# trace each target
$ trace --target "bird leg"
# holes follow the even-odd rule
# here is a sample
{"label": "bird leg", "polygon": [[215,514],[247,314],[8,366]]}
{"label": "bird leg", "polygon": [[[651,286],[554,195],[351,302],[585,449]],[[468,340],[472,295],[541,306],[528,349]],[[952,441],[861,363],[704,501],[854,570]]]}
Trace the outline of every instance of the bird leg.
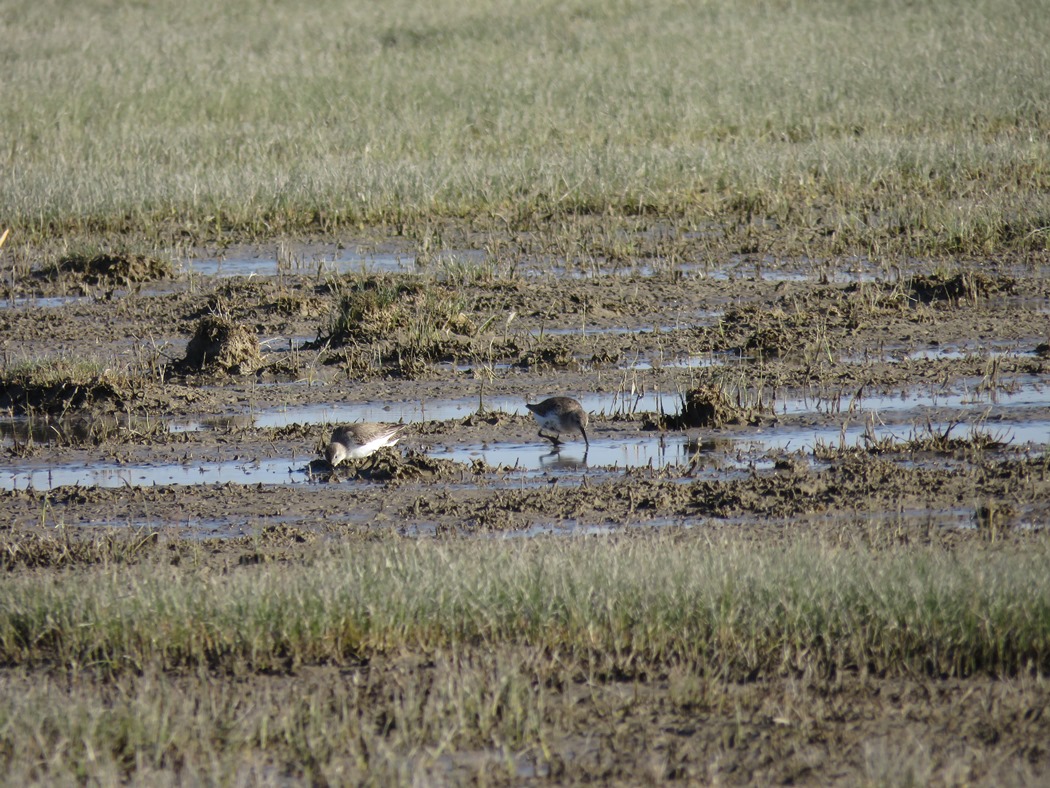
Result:
{"label": "bird leg", "polygon": [[538,433],[539,436],[546,439],[551,441],[554,447],[559,447],[563,444],[558,435],[552,435],[547,433],[541,428]]}

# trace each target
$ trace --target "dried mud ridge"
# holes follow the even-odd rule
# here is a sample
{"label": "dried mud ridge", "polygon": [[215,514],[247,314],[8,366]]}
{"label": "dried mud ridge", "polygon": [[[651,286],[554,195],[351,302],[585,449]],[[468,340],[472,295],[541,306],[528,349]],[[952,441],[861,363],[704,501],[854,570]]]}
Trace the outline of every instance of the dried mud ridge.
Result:
{"label": "dried mud ridge", "polygon": [[[678,529],[683,540],[730,534],[786,544],[811,533],[851,544],[1021,544],[1040,538],[1050,510],[1046,449],[999,439],[1005,428],[1050,419],[1046,402],[1011,410],[995,400],[1025,386],[1038,393],[1048,381],[1050,280],[1045,259],[980,261],[901,276],[883,270],[872,280],[834,281],[835,268],[799,277],[628,275],[590,278],[516,277],[464,281],[373,275],[182,281],[147,261],[71,261],[13,285],[12,295],[89,296],[57,308],[0,309],[0,332],[8,359],[98,359],[88,372],[7,363],[0,384],[0,404],[10,421],[29,415],[29,432],[4,433],[2,470],[65,464],[183,462],[294,457],[295,484],[211,483],[0,491],[4,572],[51,572],[137,561],[207,561],[219,571],[248,571],[257,563],[306,560],[323,546],[357,539],[531,533],[531,529],[601,527],[626,540],[651,528]],[[771,676],[697,685],[672,671],[661,675],[596,677],[563,685],[561,735],[547,758],[528,763],[538,780],[851,783],[873,754],[900,753],[901,773],[952,781],[946,763],[972,781],[995,780],[988,764],[998,764],[1021,783],[1047,776],[1047,692],[1042,679],[1003,681],[983,677]],[[685,437],[696,452],[667,467],[615,468],[552,463],[539,472],[431,456],[435,448],[535,443],[535,425],[525,416],[491,413],[418,422],[396,449],[333,473],[318,459],[330,428],[316,421],[264,428],[233,418],[275,409],[312,409],[331,403],[527,399],[554,394],[615,396],[664,391],[669,406],[663,413],[625,409],[591,416],[600,441]],[[852,406],[868,396],[912,392],[968,392],[987,407],[930,406],[923,418],[906,411],[912,435],[748,454],[741,441],[785,429],[864,424]],[[246,676],[246,685],[280,694],[306,680],[335,696],[356,691],[361,673],[371,675],[377,715],[396,686],[443,681],[444,657],[402,661],[378,656],[361,666],[306,666],[293,676]],[[230,419],[205,430],[171,430],[168,423],[210,417]],[[452,759],[446,778],[477,773],[477,763]],[[818,401],[811,410],[784,413],[783,401]],[[890,409],[872,423],[895,419]]]}

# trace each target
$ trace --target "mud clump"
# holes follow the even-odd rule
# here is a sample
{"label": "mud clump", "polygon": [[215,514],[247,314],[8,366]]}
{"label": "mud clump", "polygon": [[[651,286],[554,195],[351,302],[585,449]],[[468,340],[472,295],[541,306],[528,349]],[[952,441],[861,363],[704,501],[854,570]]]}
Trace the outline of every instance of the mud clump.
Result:
{"label": "mud clump", "polygon": [[0,376],[0,408],[9,409],[14,413],[23,414],[37,412],[52,414],[60,414],[88,408],[104,411],[122,409],[126,396],[114,382],[100,378],[80,381],[76,380],[38,381],[29,376],[15,374],[8,376]]}
{"label": "mud clump", "polygon": [[578,370],[580,366],[573,354],[573,344],[567,340],[547,339],[542,347],[527,351],[520,356],[515,365],[523,369],[540,369]]}
{"label": "mud clump", "polygon": [[741,307],[733,307],[726,311],[717,328],[707,330],[712,349],[734,350],[742,355],[753,355],[763,359],[781,359],[797,354],[800,350],[818,338],[815,316],[810,309],[788,312],[777,306],[766,308],[750,305]]}
{"label": "mud clump", "polygon": [[414,318],[423,316],[428,293],[421,283],[386,277],[368,277],[354,283],[345,291],[340,294],[338,305],[330,316],[325,342],[334,346],[339,346],[355,341],[369,341],[388,337],[393,332],[406,326]]}
{"label": "mud clump", "polygon": [[702,386],[687,392],[681,411],[678,415],[665,417],[663,426],[668,429],[683,429],[707,427],[717,427],[727,424],[741,424],[751,420],[751,414],[731,401],[722,389],[711,386]]}
{"label": "mud clump", "polygon": [[252,331],[223,317],[211,315],[201,319],[197,325],[194,335],[187,346],[186,354],[181,363],[182,369],[188,371],[218,371],[236,375],[249,374],[262,364],[258,338]]}
{"label": "mud clump", "polygon": [[344,477],[383,482],[416,481],[448,481],[460,478],[463,474],[464,466],[453,461],[429,457],[424,453],[413,450],[404,455],[392,450],[384,449],[367,458],[348,462],[332,470],[332,477],[337,478]]}
{"label": "mud clump", "polygon": [[173,277],[173,269],[170,262],[139,255],[101,253],[93,255],[71,255],[62,259],[51,269],[50,273],[74,277],[86,283],[95,285],[116,284],[134,284]]}
{"label": "mud clump", "polygon": [[1012,292],[1016,285],[1015,280],[1007,277],[994,277],[980,273],[961,273],[951,277],[940,274],[914,276],[909,283],[909,291],[916,300],[926,304],[942,301],[957,304],[962,301],[974,301],[999,292]]}
{"label": "mud clump", "polygon": [[742,349],[744,353],[752,352],[757,353],[762,357],[771,358],[778,358],[787,354],[798,347],[798,338],[790,334],[783,327],[776,325],[762,327],[753,332],[743,344]]}

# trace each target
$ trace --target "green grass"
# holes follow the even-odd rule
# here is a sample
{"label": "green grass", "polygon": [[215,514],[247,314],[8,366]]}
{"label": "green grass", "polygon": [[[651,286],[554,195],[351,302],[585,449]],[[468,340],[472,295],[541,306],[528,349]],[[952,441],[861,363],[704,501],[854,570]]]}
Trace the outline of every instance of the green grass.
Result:
{"label": "green grass", "polygon": [[495,773],[513,774],[513,754],[532,747],[550,734],[542,720],[544,700],[555,693],[536,686],[537,660],[526,653],[492,655],[441,655],[433,670],[401,670],[380,679],[363,669],[352,678],[316,681],[311,676],[261,678],[249,686],[201,675],[171,676],[151,670],[105,682],[83,673],[70,684],[45,674],[14,672],[0,675],[0,758],[9,784],[121,783],[133,775],[136,784],[286,784],[290,781],[317,784],[408,784],[428,772],[434,784],[448,782],[450,767],[442,761],[460,752],[493,749]]}
{"label": "green grass", "polygon": [[75,235],[123,235],[159,244],[220,237],[265,237],[284,232],[345,232],[378,225],[419,238],[438,220],[464,220],[531,231],[553,215],[602,214],[626,223],[640,214],[733,248],[833,252],[981,253],[1046,249],[1050,231],[1050,52],[1050,15],[1034,0],[753,3],[593,2],[526,4],[476,0],[453,3],[254,3],[243,0],[219,8],[193,1],[130,6],[15,2],[0,12],[5,44],[0,128],[5,166],[0,195],[13,246]]}
{"label": "green grass", "polygon": [[[236,549],[216,559],[210,545],[170,544],[136,535],[121,546],[109,535],[93,546],[5,537],[5,580],[0,586],[0,764],[11,783],[217,782],[359,784],[458,783],[478,778],[511,783],[533,768],[550,769],[551,782],[600,780],[610,766],[594,762],[580,742],[617,742],[631,783],[648,773],[628,765],[669,727],[700,725],[697,748],[678,753],[677,763],[703,769],[704,741],[715,740],[715,751],[783,752],[783,737],[804,750],[848,720],[885,712],[878,678],[888,678],[887,696],[905,681],[935,696],[942,725],[973,712],[966,758],[1006,757],[1018,741],[1043,741],[1027,712],[1043,703],[1050,660],[1050,581],[1045,570],[1050,544],[1036,534],[997,544],[961,539],[951,547],[873,547],[802,538],[789,545],[680,532],[603,538],[421,541],[392,538],[285,550],[272,562],[232,564]],[[897,783],[890,775],[933,769],[929,760],[874,750],[853,766],[872,784]],[[941,674],[1019,677],[989,683],[1010,688],[1008,697],[981,699],[987,685],[939,681]],[[774,714],[778,740],[764,746]],[[670,736],[685,748],[693,737]],[[999,751],[987,735],[1002,734]]]}
{"label": "green grass", "polygon": [[664,536],[605,540],[434,543],[392,540],[343,546],[304,562],[263,564],[218,574],[208,568],[116,565],[92,569],[89,583],[81,572],[45,577],[30,574],[9,576],[0,589],[0,664],[16,665],[50,664],[117,671],[198,666],[235,671],[283,670],[303,664],[350,661],[378,654],[524,646],[568,657],[582,670],[634,674],[689,663],[704,672],[728,677],[801,670],[970,675],[1050,670],[1050,580],[1046,575],[1047,543],[1038,539],[1018,548],[974,547],[956,552],[922,547],[876,551],[804,542],[790,547]]}

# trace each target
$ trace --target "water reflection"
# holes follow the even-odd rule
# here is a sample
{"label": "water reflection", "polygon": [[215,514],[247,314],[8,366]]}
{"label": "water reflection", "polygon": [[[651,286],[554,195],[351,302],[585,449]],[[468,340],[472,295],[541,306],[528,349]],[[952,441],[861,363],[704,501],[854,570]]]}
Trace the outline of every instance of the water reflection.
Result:
{"label": "water reflection", "polygon": [[[807,455],[819,447],[836,448],[865,447],[872,441],[892,440],[900,442],[940,435],[964,439],[980,434],[1013,446],[1045,447],[1050,441],[1050,419],[1012,423],[1000,422],[991,425],[913,424],[870,424],[862,420],[837,426],[781,428],[773,426],[738,434],[702,435],[647,433],[634,436],[592,437],[590,449],[581,443],[566,443],[555,453],[545,441],[487,443],[482,445],[429,447],[428,455],[471,465],[479,459],[489,466],[527,473],[619,471],[642,468],[661,469],[678,468],[693,475],[698,468],[721,472],[736,469],[757,470],[772,469],[776,459],[792,453]],[[327,478],[312,472],[311,456],[301,455],[261,459],[161,464],[137,464],[105,462],[52,465],[31,464],[0,470],[0,489],[25,489],[44,490],[73,485],[107,487],[231,483],[246,484],[281,484],[314,483]]]}
{"label": "water reflection", "polygon": [[[475,397],[441,400],[419,400],[331,403],[263,410],[254,414],[255,427],[283,427],[292,424],[330,424],[363,421],[381,421],[413,423],[459,419],[476,414],[480,411],[504,413],[510,415],[528,415],[524,397],[499,396],[480,399]],[[577,397],[584,409],[593,414],[613,415],[640,412],[676,412],[679,404],[678,396],[656,391],[637,392],[624,391],[599,394],[584,394]]]}
{"label": "water reflection", "polygon": [[411,255],[391,253],[368,253],[356,248],[297,256],[287,256],[269,252],[236,251],[219,257],[187,259],[181,266],[184,273],[225,278],[244,276],[276,276],[280,274],[301,274],[312,275],[343,274],[356,272],[371,273],[407,273],[415,270],[415,258]]}
{"label": "water reflection", "polygon": [[141,487],[159,485],[185,485],[226,483],[249,484],[284,484],[306,482],[309,478],[306,460],[297,461],[291,458],[274,458],[265,460],[158,464],[120,464],[107,461],[94,463],[53,465],[0,471],[0,489],[28,489],[43,491],[66,486],[101,487]]}
{"label": "water reflection", "polygon": [[21,416],[9,416],[0,420],[0,446],[13,447],[32,444],[53,445],[95,445],[113,437],[120,432],[133,432],[143,435],[155,433],[162,428],[161,422],[147,417],[134,416],[127,414],[94,414],[90,416],[76,415],[57,417],[44,414],[35,417]]}
{"label": "water reflection", "polygon": [[527,443],[505,442],[453,447],[442,446],[434,447],[428,453],[435,457],[466,463],[480,460],[490,466],[525,471],[558,470],[580,470],[588,468],[662,468],[679,464],[692,455],[682,451],[688,439],[684,436],[646,435],[626,438],[592,440],[589,449],[581,442],[564,444],[555,452],[549,444],[538,440]]}
{"label": "water reflection", "polygon": [[11,309],[39,307],[44,308],[55,308],[80,303],[90,303],[93,299],[89,296],[52,296],[48,297],[32,295],[23,297],[12,297],[0,299],[0,309]]}

